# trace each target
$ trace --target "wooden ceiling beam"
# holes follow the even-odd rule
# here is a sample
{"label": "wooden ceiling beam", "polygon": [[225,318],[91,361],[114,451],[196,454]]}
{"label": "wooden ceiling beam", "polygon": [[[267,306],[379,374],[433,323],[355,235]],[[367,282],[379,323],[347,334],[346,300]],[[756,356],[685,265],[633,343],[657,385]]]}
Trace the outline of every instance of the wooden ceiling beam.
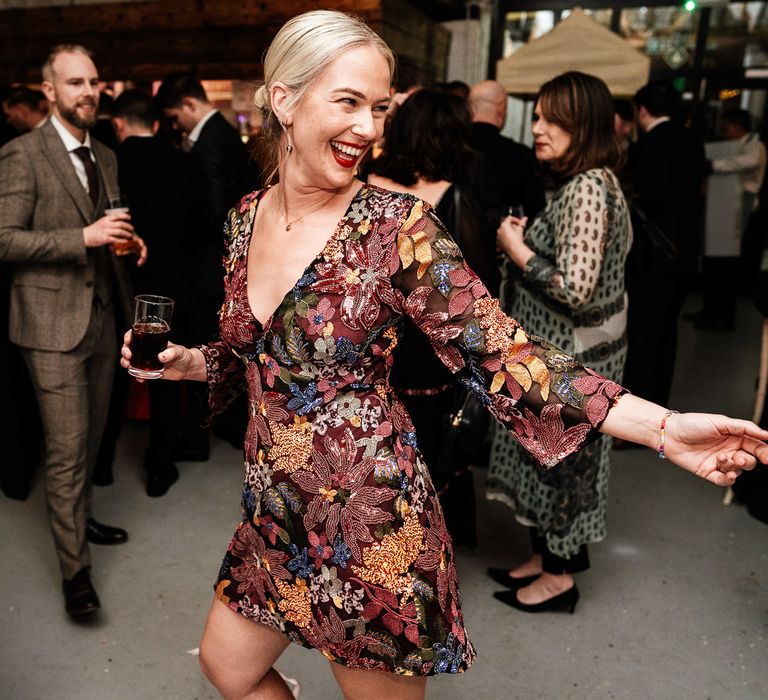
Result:
{"label": "wooden ceiling beam", "polygon": [[[259,80],[263,77],[261,57],[280,26],[292,16],[319,6],[314,0],[243,2],[239,0],[165,0],[158,2],[118,3],[0,11],[0,82],[36,82],[40,80],[40,67],[53,44],[81,43],[93,51],[100,75],[106,81],[159,79],[171,71],[195,69],[200,79],[224,79]],[[389,43],[399,58],[402,75],[410,81],[430,82],[444,79],[450,38],[448,31],[411,4],[401,0],[324,0],[323,7],[357,14]]]}
{"label": "wooden ceiling beam", "polygon": [[[183,31],[197,28],[279,26],[289,17],[318,8],[318,3],[310,0],[293,0],[289,3],[281,2],[243,2],[239,0],[164,0],[160,2],[113,3],[90,5],[75,5],[17,9],[0,11],[0,38],[16,39],[21,36],[49,36],[55,38],[63,34],[120,33],[136,32],[141,33],[151,30]],[[380,0],[324,0],[322,8],[355,13],[367,21],[381,20]]]}
{"label": "wooden ceiling beam", "polygon": [[[34,8],[0,11],[0,82],[35,82],[40,80],[39,68],[53,45],[64,43],[82,43],[94,52],[101,77],[105,80],[158,78],[174,70],[197,68],[200,78],[261,78],[261,56],[281,25],[291,16],[318,7],[318,3],[310,0],[293,0],[289,2],[243,2],[239,0],[164,0],[159,2],[118,3]],[[382,0],[325,0],[323,7],[357,14],[376,30],[380,30],[383,15]]]}
{"label": "wooden ceiling beam", "polygon": [[[135,34],[114,32],[109,34],[91,33],[58,36],[56,43],[81,43],[93,51],[101,79],[106,81],[142,78],[148,77],[144,71],[137,75],[137,67],[152,65],[162,67],[162,74],[154,73],[155,79],[172,70],[185,70],[195,68],[200,79],[232,78],[225,65],[230,62],[250,67],[250,79],[262,78],[261,60],[263,49],[275,34],[275,28],[265,27],[220,28],[190,29],[180,32],[151,30],[138,41]],[[39,81],[39,66],[51,47],[51,42],[47,37],[35,36],[24,42],[25,74]],[[4,75],[5,67],[19,63],[19,47],[0,42],[0,80],[11,80]],[[212,70],[218,63],[222,71]]]}

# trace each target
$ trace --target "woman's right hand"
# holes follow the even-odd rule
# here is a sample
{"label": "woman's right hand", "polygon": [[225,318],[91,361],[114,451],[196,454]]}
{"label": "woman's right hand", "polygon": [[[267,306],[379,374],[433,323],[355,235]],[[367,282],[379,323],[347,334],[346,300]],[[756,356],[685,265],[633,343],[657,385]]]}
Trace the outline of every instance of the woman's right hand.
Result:
{"label": "woman's right hand", "polygon": [[[189,348],[169,342],[167,348],[157,356],[164,364],[163,379],[179,381],[183,379],[194,380],[205,380],[205,365],[202,353],[198,350]],[[133,331],[129,330],[124,335],[124,341],[121,351],[121,357],[120,362],[121,366],[127,369],[130,365],[130,360],[132,355],[130,345]],[[198,376],[201,363],[203,374],[202,378]]]}
{"label": "woman's right hand", "polygon": [[518,218],[511,216],[507,216],[501,222],[497,230],[497,249],[504,253],[511,259],[514,264],[523,269],[534,252],[524,243],[524,237],[525,227],[527,223],[527,217]]}

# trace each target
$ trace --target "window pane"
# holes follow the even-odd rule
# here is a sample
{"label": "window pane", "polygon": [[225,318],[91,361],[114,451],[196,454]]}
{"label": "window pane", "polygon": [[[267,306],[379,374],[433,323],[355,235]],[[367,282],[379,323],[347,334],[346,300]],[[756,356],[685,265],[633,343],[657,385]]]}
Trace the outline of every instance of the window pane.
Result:
{"label": "window pane", "polygon": [[692,64],[695,47],[699,13],[686,11],[680,4],[667,6],[626,8],[622,10],[620,22],[620,32],[632,46],[644,52],[651,57],[651,77],[689,68]]}

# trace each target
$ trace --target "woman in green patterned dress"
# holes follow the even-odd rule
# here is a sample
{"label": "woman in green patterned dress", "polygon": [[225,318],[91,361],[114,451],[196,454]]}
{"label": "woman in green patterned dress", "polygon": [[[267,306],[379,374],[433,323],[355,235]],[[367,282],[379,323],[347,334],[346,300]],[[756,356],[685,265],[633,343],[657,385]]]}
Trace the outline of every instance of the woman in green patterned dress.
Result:
{"label": "woman in green patterned dress", "polygon": [[[534,224],[524,233],[525,220],[508,217],[499,228],[498,246],[521,271],[520,280],[505,310],[535,335],[542,336],[608,378],[622,376],[626,352],[626,301],[624,285],[624,263],[632,239],[628,210],[612,168],[617,165],[621,154],[613,133],[613,100],[604,82],[592,76],[570,71],[543,85],[535,106],[533,131],[537,158],[552,172],[559,186]],[[489,498],[505,502],[513,508],[519,521],[530,528],[533,556],[514,570],[489,568],[490,576],[512,590],[496,593],[496,598],[527,612],[574,607],[579,593],[571,575],[589,568],[587,544],[604,539],[610,439],[598,440],[562,462],[558,470],[544,471],[507,432],[495,430],[487,485]]]}

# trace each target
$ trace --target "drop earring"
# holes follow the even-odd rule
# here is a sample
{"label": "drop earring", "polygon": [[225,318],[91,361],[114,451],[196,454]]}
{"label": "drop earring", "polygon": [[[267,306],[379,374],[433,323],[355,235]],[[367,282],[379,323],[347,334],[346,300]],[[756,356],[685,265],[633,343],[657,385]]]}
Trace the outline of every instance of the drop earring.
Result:
{"label": "drop earring", "polygon": [[290,156],[294,150],[294,148],[290,141],[290,136],[286,127],[284,123],[280,120],[280,125],[286,135],[288,142],[286,146],[286,152],[287,156]]}

